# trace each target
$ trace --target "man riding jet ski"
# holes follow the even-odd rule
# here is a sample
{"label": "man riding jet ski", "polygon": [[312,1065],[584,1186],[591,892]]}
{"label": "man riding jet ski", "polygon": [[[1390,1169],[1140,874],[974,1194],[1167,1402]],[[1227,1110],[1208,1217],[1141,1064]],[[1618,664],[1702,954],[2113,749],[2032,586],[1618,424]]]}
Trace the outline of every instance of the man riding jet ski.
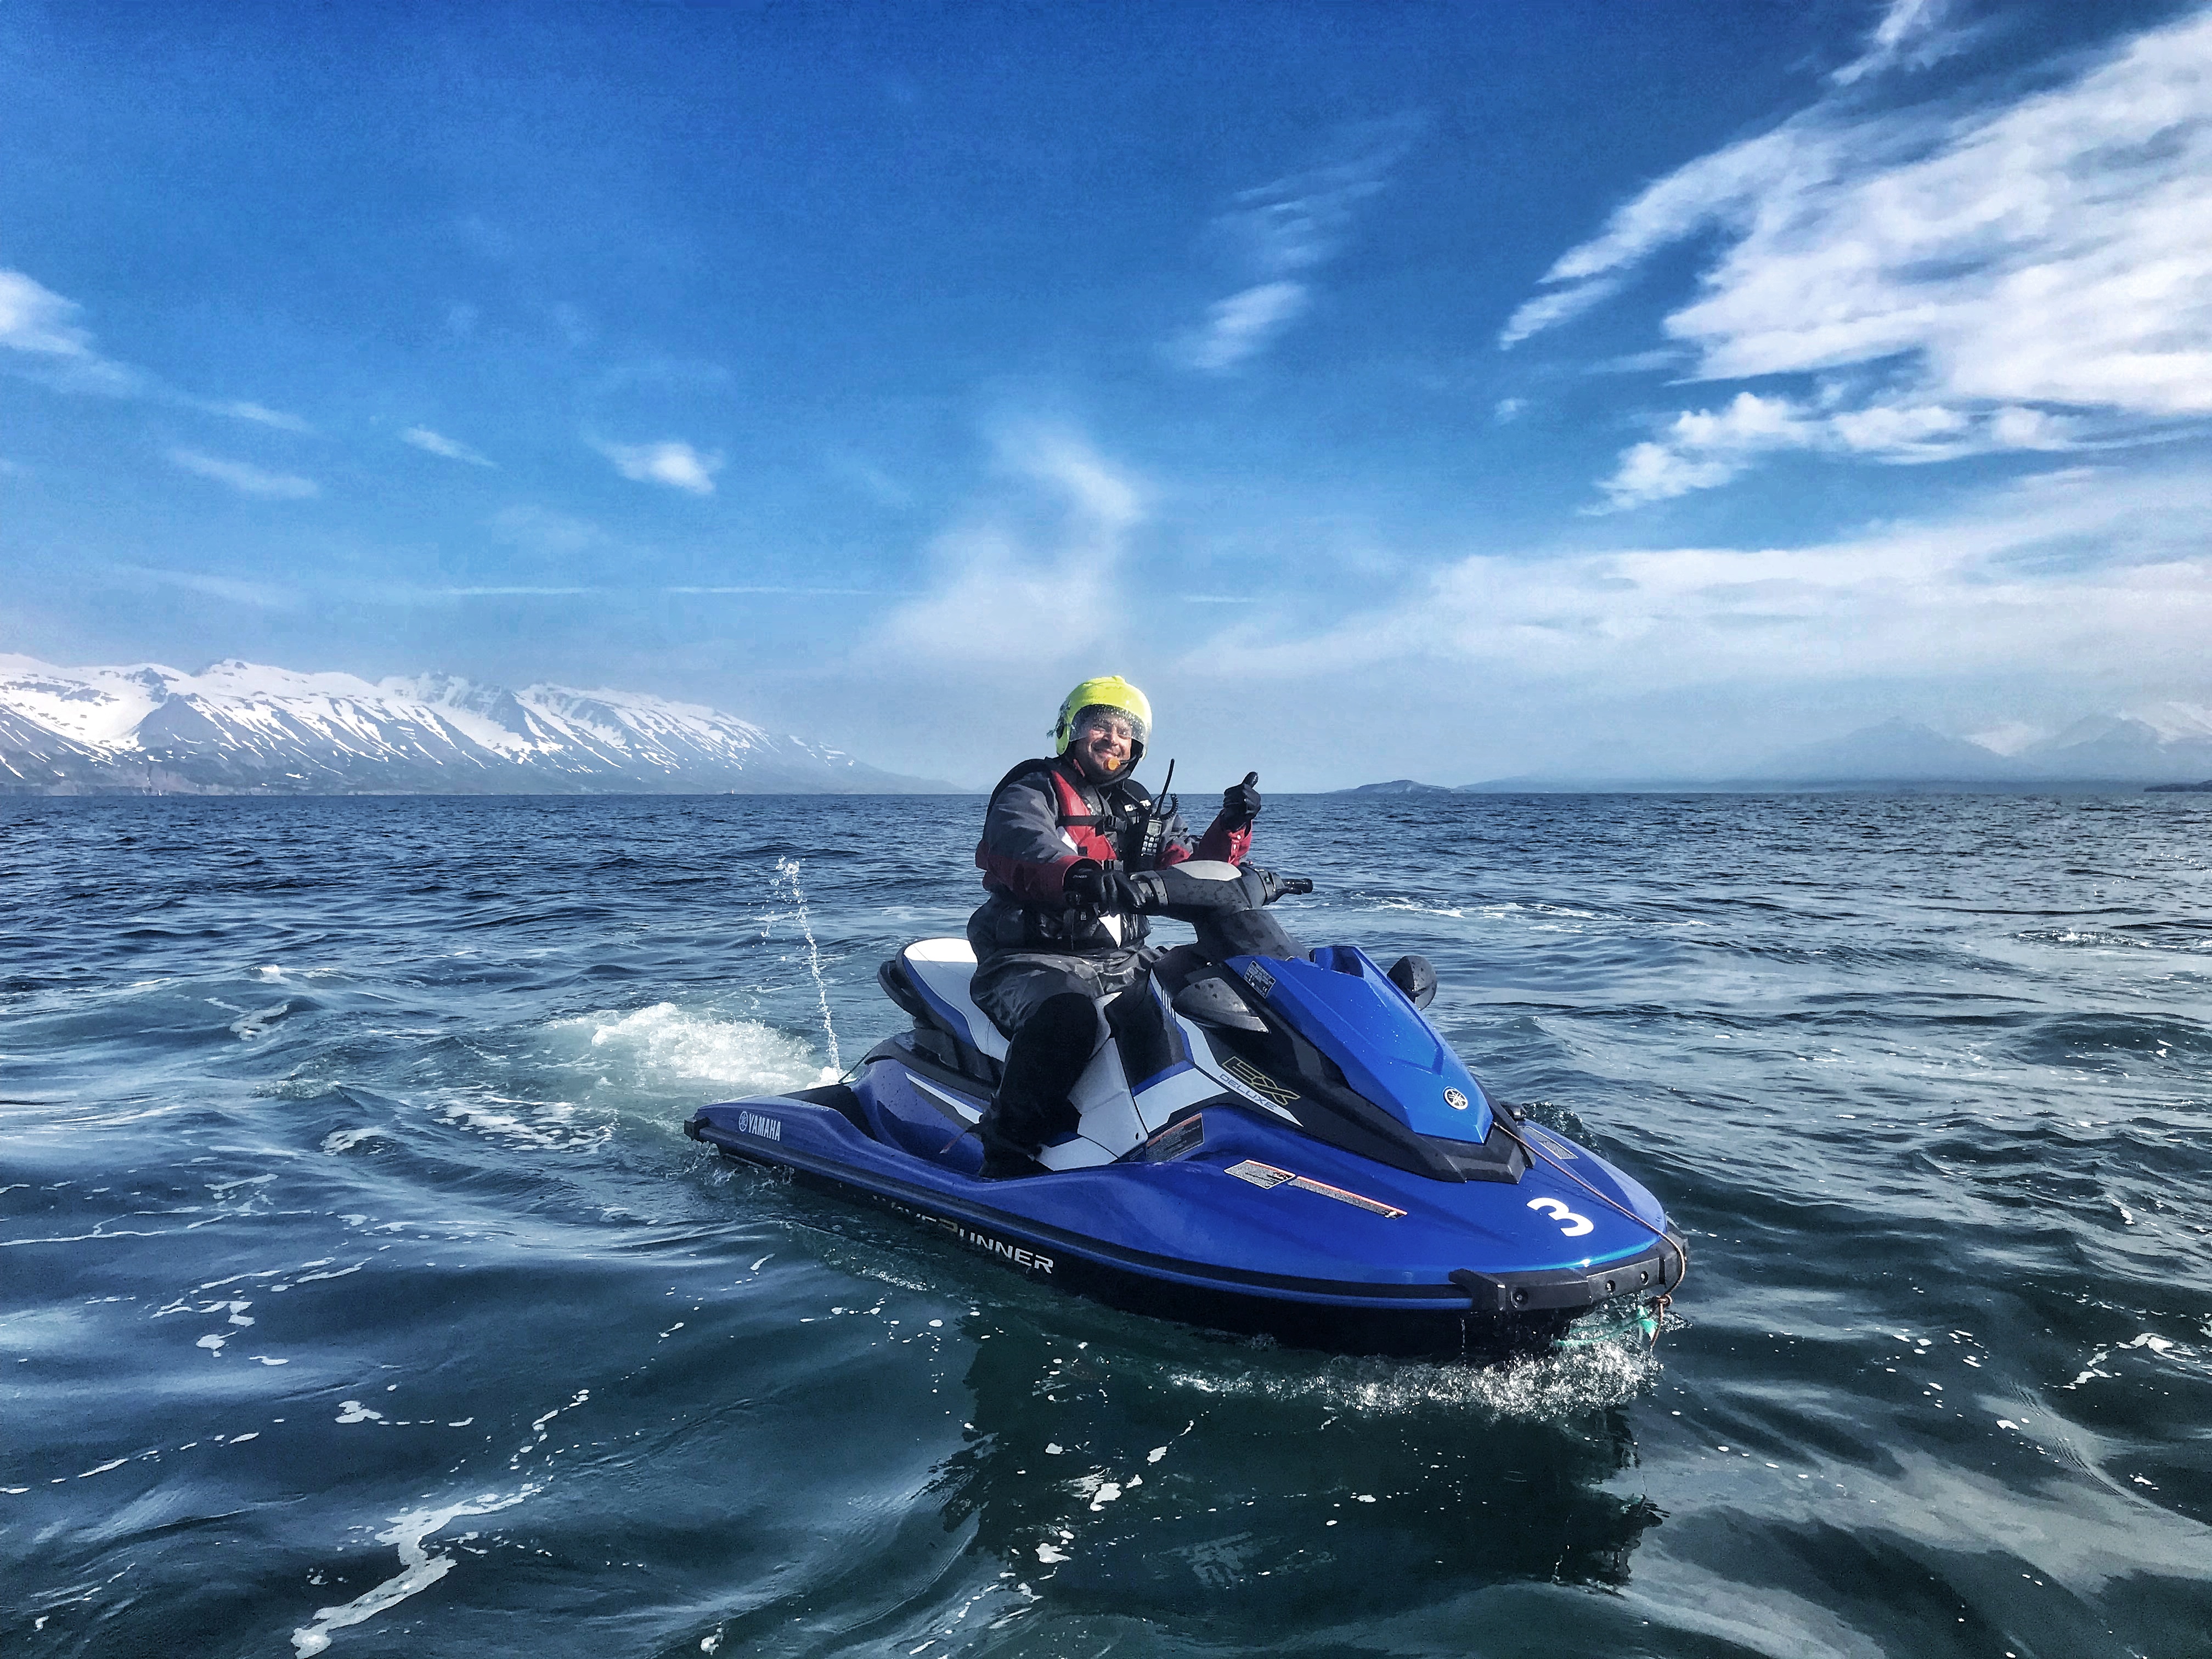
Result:
{"label": "man riding jet ski", "polygon": [[966,929],[977,965],[969,991],[975,1003],[1012,1041],[1000,1084],[979,1129],[986,1180],[1043,1173],[1035,1153],[1077,1127],[1069,1096],[1081,1073],[1110,1035],[1100,1006],[1158,967],[1164,953],[1145,945],[1149,926],[1143,908],[1162,896],[1152,872],[1191,860],[1242,865],[1261,804],[1254,772],[1224,793],[1223,809],[1194,848],[1172,800],[1158,804],[1133,775],[1151,732],[1151,704],[1140,690],[1119,676],[1085,679],[1066,696],[1053,730],[1056,758],[1025,760],[1010,770],[992,792],[975,860],[989,896]]}
{"label": "man riding jet ski", "polygon": [[[1425,1013],[1437,985],[1427,962],[1408,955],[1385,971],[1354,945],[1302,945],[1266,908],[1313,884],[1241,864],[1259,798],[1249,776],[1198,845],[1126,776],[1143,744],[1149,708],[1125,682],[1080,685],[1062,709],[1058,758],[1026,763],[995,792],[979,858],[993,890],[963,939],[920,939],[881,965],[878,984],[913,1024],[872,1048],[845,1082],[700,1108],[685,1131],[723,1152],[891,1206],[1029,1278],[1152,1315],[1340,1352],[1492,1355],[1548,1348],[1584,1312],[1662,1307],[1686,1272],[1686,1251],[1654,1195],[1599,1156],[1492,1102]],[[1194,943],[1162,953],[1143,945],[1147,912],[1190,925]]]}

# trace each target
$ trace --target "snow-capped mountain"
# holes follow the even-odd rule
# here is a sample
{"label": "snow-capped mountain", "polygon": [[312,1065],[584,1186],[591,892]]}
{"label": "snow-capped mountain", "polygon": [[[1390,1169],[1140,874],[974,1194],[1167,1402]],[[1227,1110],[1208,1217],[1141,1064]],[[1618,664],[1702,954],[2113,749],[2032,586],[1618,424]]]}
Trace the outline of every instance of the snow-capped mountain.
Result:
{"label": "snow-capped mountain", "polygon": [[439,674],[372,683],[342,673],[303,673],[229,659],[194,675],[161,665],[69,669],[0,653],[0,792],[355,793],[899,793],[948,789],[951,786],[880,772],[835,749],[766,729],[712,708],[635,693],[534,685],[518,692]]}

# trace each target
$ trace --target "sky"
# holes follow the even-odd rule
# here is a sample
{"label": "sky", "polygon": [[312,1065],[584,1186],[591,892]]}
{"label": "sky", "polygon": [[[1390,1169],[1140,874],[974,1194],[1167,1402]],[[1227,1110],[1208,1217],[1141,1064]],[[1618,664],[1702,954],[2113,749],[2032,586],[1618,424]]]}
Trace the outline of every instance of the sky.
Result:
{"label": "sky", "polygon": [[735,711],[900,771],[981,784],[1036,751],[1068,685],[1117,672],[1146,688],[1179,786],[1322,788],[1402,775],[1448,784],[1563,769],[1617,776],[1715,769],[1892,717],[2018,740],[2084,714],[2212,693],[2212,7],[2118,0],[1698,0],[1207,4],[88,4],[0,0],[0,648],[64,664],[215,661],[641,690]]}

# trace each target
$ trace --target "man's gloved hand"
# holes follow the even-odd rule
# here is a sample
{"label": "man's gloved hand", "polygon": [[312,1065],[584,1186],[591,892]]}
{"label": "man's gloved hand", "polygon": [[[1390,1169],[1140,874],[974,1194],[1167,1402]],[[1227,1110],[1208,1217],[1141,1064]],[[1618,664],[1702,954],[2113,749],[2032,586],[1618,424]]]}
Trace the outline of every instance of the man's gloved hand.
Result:
{"label": "man's gloved hand", "polygon": [[1165,884],[1158,875],[1148,872],[1129,874],[1110,861],[1103,865],[1094,860],[1082,860],[1069,867],[1064,878],[1064,893],[1072,904],[1101,911],[1141,912],[1163,902],[1165,896]]}
{"label": "man's gloved hand", "polygon": [[1136,912],[1144,907],[1145,896],[1135,883],[1116,865],[1081,859],[1067,869],[1064,879],[1064,893],[1074,905],[1103,911]]}
{"label": "man's gloved hand", "polygon": [[1223,799],[1223,814],[1230,827],[1236,828],[1248,824],[1258,816],[1262,808],[1262,798],[1256,787],[1257,772],[1248,772],[1243,781],[1225,791]]}

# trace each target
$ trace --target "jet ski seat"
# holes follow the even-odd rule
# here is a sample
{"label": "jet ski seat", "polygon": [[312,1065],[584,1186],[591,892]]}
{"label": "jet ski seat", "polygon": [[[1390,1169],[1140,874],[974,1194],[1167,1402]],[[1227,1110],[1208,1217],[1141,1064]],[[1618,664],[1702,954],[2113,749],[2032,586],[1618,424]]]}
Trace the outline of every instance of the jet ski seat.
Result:
{"label": "jet ski seat", "polygon": [[969,990],[976,965],[971,946],[963,939],[939,938],[917,941],[906,946],[879,971],[879,980],[892,1000],[918,1021],[945,1033],[957,1044],[992,1062],[1004,1063],[1009,1040],[974,1002]]}

